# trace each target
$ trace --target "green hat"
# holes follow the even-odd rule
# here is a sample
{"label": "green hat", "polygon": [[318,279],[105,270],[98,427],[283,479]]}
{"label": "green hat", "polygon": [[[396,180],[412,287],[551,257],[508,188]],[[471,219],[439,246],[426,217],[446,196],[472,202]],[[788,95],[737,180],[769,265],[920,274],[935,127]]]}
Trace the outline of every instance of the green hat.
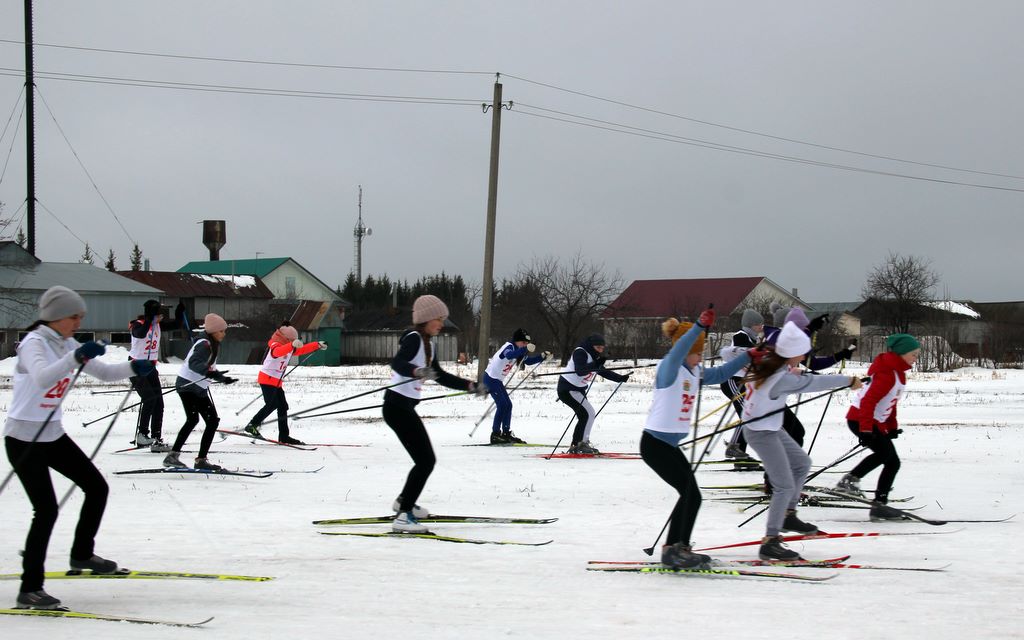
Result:
{"label": "green hat", "polygon": [[900,355],[903,355],[912,351],[919,349],[921,346],[918,340],[909,334],[900,333],[891,335],[887,338],[886,343],[888,349]]}

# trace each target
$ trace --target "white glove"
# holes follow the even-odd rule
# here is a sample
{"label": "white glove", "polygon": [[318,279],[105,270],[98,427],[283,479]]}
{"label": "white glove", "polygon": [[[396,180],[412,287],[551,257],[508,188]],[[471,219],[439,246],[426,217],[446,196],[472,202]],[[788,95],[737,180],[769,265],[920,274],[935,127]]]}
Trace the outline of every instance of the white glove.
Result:
{"label": "white glove", "polygon": [[319,349],[320,350],[326,350],[328,347],[328,343],[325,341],[318,341]]}
{"label": "white glove", "polygon": [[419,379],[427,381],[436,381],[438,377],[437,371],[431,367],[419,367],[414,370],[414,376]]}
{"label": "white glove", "polygon": [[553,356],[552,352],[548,351],[544,351],[541,355],[546,360],[547,360],[553,357]]}
{"label": "white glove", "polygon": [[294,349],[298,349],[302,347],[304,343],[299,339],[295,339],[291,343]]}
{"label": "white glove", "polygon": [[534,343],[530,342],[526,344],[526,349],[529,353],[533,353],[536,349],[536,345]]}

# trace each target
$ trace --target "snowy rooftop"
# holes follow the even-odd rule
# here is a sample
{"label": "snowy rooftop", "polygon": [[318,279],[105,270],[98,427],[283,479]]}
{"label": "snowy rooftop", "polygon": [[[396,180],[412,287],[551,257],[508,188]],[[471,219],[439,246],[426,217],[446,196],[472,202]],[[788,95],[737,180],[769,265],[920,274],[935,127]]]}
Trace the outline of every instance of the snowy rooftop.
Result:
{"label": "snowy rooftop", "polygon": [[924,303],[928,306],[955,314],[967,316],[976,319],[981,317],[979,313],[966,304],[950,300],[934,301]]}

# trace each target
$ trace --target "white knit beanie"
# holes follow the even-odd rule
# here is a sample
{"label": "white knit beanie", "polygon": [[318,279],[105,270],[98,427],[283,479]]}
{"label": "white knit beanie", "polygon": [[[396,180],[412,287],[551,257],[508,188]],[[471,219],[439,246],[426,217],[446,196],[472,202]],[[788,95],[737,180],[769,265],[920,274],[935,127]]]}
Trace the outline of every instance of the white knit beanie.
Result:
{"label": "white knit beanie", "polygon": [[210,335],[219,331],[225,331],[227,328],[227,322],[220,316],[213,313],[208,313],[204,319],[204,331]]}
{"label": "white knit beanie", "polygon": [[444,302],[437,297],[432,295],[424,295],[417,298],[414,302],[412,316],[413,324],[418,325],[432,320],[439,319],[443,320],[448,317],[449,311]]}
{"label": "white knit beanie", "polygon": [[86,311],[86,305],[82,297],[76,292],[66,287],[58,285],[50,288],[43,293],[39,300],[39,318],[46,322],[60,320],[75,315],[84,315]]}
{"label": "white knit beanie", "polygon": [[780,332],[775,345],[775,350],[778,355],[787,358],[805,355],[811,350],[811,341],[804,331],[791,321],[786,323]]}

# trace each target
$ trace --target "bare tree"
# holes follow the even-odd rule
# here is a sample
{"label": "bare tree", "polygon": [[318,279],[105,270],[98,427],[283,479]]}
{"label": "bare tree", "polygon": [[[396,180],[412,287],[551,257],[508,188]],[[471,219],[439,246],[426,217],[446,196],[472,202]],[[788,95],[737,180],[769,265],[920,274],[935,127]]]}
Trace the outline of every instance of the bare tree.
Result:
{"label": "bare tree", "polygon": [[586,262],[580,252],[564,262],[553,256],[535,259],[528,265],[520,265],[517,272],[517,279],[528,282],[539,294],[536,300],[538,314],[552,334],[557,352],[564,365],[573,347],[582,337],[582,330],[597,326],[599,315],[621,292],[623,285],[621,274],[617,271],[609,275],[603,265]]}
{"label": "bare tree", "polygon": [[940,281],[939,275],[932,269],[928,260],[914,256],[903,256],[891,252],[883,264],[876,266],[869,272],[867,280],[862,289],[862,296],[867,300],[875,300],[879,303],[880,319],[883,330],[892,333],[909,333],[912,325],[923,321],[924,304],[931,299],[933,290]]}

